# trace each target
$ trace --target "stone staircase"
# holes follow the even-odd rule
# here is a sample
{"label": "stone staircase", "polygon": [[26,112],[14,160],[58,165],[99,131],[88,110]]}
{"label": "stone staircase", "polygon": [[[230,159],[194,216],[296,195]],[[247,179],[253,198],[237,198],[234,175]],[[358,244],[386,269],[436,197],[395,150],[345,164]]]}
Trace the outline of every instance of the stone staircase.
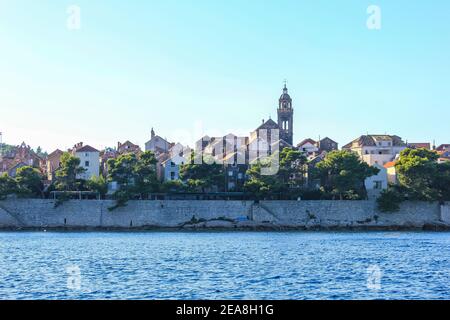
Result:
{"label": "stone staircase", "polygon": [[[261,203],[254,203],[252,206],[252,212],[254,212],[255,208],[258,209],[258,208],[274,218],[274,221],[279,221],[281,220],[277,214],[267,206]],[[251,215],[254,216],[254,214]]]}
{"label": "stone staircase", "polygon": [[23,221],[19,215],[6,208],[5,206],[0,203],[0,210],[5,212],[5,213],[13,218],[17,223],[17,227],[23,227],[26,225],[24,221]]}

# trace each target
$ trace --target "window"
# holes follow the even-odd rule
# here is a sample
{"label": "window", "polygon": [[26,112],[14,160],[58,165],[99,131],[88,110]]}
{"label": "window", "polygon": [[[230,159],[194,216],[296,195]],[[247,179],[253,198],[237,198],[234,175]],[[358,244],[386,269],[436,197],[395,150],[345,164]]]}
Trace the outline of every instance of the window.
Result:
{"label": "window", "polygon": [[380,190],[381,188],[382,190],[382,181],[374,181],[374,189]]}
{"label": "window", "polygon": [[90,155],[87,153],[85,153],[85,157],[88,157]]}
{"label": "window", "polygon": [[229,171],[228,173],[229,177],[232,177],[233,175],[233,171]]}
{"label": "window", "polygon": [[173,162],[171,162],[171,167],[175,167],[175,163]]}
{"label": "window", "polygon": [[175,180],[175,172],[171,172],[171,179],[172,181]]}
{"label": "window", "polygon": [[90,164],[89,161],[85,161],[85,167],[89,167]]}

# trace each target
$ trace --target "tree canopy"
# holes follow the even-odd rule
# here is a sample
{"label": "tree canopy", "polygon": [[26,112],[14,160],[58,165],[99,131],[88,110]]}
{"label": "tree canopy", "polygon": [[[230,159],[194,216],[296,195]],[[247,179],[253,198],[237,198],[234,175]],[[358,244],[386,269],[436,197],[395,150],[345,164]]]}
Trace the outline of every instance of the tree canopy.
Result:
{"label": "tree canopy", "polygon": [[436,152],[425,149],[408,149],[402,151],[399,159],[395,166],[399,183],[406,191],[409,198],[416,200],[433,201],[437,200],[446,201],[450,200],[450,165],[448,162],[440,164],[437,163],[438,155]]}
{"label": "tree canopy", "polygon": [[132,153],[124,154],[115,159],[108,159],[108,177],[109,181],[114,181],[118,183],[119,188],[114,195],[117,201],[116,205],[113,209],[117,207],[126,205],[127,201],[137,197],[144,200],[148,195],[150,193],[158,191],[159,184],[156,173],[156,159],[153,153],[149,151],[141,153],[139,157]]}
{"label": "tree canopy", "polygon": [[16,180],[12,178],[5,173],[1,175],[0,176],[0,200],[4,200],[9,195],[13,194],[17,192],[17,184]]}
{"label": "tree canopy", "polygon": [[60,167],[55,171],[56,178],[56,182],[55,186],[57,190],[62,191],[76,191],[80,190],[81,181],[77,179],[77,175],[78,175],[86,171],[84,168],[80,167],[80,159],[67,152],[62,154],[60,162]]}
{"label": "tree canopy", "polygon": [[[246,193],[258,199],[289,198],[295,196],[304,185],[304,181],[307,159],[301,152],[290,148],[284,148],[281,152],[275,152],[271,157],[252,163],[247,171],[248,179],[244,185],[244,189]],[[278,163],[279,168],[276,174],[270,175],[264,175],[261,169],[271,167],[274,163]],[[274,161],[273,157],[278,157],[278,161]]]}
{"label": "tree canopy", "polygon": [[333,151],[327,154],[324,160],[320,162],[316,165],[317,173],[321,179],[321,185],[325,192],[330,192],[333,196],[337,196],[341,199],[348,198],[354,198],[355,194],[359,198],[366,198],[367,194],[364,183],[365,179],[379,173],[379,169],[371,166],[361,160],[357,154],[349,151],[341,150],[343,151]]}
{"label": "tree canopy", "polygon": [[206,155],[203,156],[203,160],[201,164],[195,164],[193,160],[196,154],[192,153],[190,162],[181,166],[180,171],[180,177],[186,184],[188,191],[195,192],[203,192],[215,190],[216,191],[225,191],[225,171],[223,165],[216,163],[214,159],[210,156]]}
{"label": "tree canopy", "polygon": [[16,174],[15,181],[16,179],[18,193],[24,196],[28,196],[33,195],[43,197],[43,192],[44,188],[43,181],[43,176],[39,170],[30,166],[25,166],[17,169]]}

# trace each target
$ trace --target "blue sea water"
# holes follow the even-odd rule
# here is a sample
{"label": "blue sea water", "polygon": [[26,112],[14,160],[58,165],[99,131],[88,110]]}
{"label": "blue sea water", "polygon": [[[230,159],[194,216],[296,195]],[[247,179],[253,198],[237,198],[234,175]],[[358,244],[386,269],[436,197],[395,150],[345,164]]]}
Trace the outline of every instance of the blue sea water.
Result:
{"label": "blue sea water", "polygon": [[2,232],[0,236],[0,299],[450,299],[450,233],[406,232],[183,232],[141,232],[137,233],[105,232],[66,233],[60,232]]}

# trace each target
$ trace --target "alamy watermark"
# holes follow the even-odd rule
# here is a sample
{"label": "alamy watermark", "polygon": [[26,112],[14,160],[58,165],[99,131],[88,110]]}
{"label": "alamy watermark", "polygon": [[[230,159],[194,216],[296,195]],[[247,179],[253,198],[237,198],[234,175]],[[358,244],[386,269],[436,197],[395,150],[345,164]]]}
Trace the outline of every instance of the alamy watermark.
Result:
{"label": "alamy watermark", "polygon": [[76,265],[66,266],[67,280],[67,289],[77,291],[81,290],[81,270],[79,266]]}
{"label": "alamy watermark", "polygon": [[381,286],[382,272],[381,268],[377,265],[372,265],[367,268],[367,287],[368,289],[373,291],[377,291],[381,290]]}
{"label": "alamy watermark", "polygon": [[251,137],[240,137],[231,134],[223,137],[210,137],[206,136],[195,143],[195,149],[193,150],[188,147],[177,145],[170,150],[170,157],[183,156],[187,161],[187,163],[198,164],[206,164],[211,165],[215,164],[226,165],[249,165],[261,163],[261,175],[276,175],[279,170],[280,134],[280,129],[259,129],[252,133]]}
{"label": "alamy watermark", "polygon": [[67,9],[67,18],[66,23],[67,29],[71,31],[80,30],[81,28],[81,8],[77,5],[70,5]]}
{"label": "alamy watermark", "polygon": [[382,25],[382,21],[381,8],[377,5],[370,5],[367,9],[367,14],[369,15],[366,22],[366,25],[369,30],[380,30]]}

